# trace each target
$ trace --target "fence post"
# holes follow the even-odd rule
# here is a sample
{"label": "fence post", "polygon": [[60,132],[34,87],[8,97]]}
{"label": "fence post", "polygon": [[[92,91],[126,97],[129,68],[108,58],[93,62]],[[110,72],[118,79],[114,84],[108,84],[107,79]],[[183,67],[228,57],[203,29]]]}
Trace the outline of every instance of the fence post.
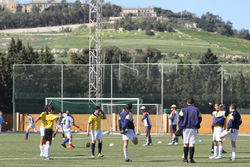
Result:
{"label": "fence post", "polygon": [[221,65],[221,102],[223,105],[223,65]]}

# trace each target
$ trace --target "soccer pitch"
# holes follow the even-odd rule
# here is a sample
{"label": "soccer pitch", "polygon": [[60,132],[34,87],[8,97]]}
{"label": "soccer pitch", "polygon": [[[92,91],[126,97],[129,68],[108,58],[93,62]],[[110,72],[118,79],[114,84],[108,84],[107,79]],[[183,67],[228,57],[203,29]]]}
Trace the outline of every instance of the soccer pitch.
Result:
{"label": "soccer pitch", "polygon": [[[73,133],[73,141],[74,149],[66,149],[61,146],[62,140],[61,133],[58,133],[55,139],[52,143],[51,151],[50,153],[53,160],[49,161],[45,161],[40,155],[39,144],[40,136],[35,133],[29,133],[29,140],[24,140],[25,133],[2,133],[0,136],[0,145],[1,149],[0,160],[0,166],[32,166],[61,167],[68,166],[66,167],[97,166],[102,166],[106,167],[115,166],[138,166],[142,167],[147,166],[169,166],[173,167],[201,166],[211,167],[222,166],[229,167],[238,165],[239,166],[249,166],[250,160],[250,153],[249,146],[250,136],[239,136],[237,140],[237,158],[235,162],[228,162],[227,160],[231,155],[231,146],[229,140],[223,142],[224,146],[224,150],[228,152],[228,153],[223,154],[223,159],[217,160],[211,160],[207,157],[214,155],[210,152],[212,135],[198,134],[194,157],[196,163],[194,164],[187,163],[187,164],[182,163],[182,158],[181,158],[183,151],[182,138],[179,139],[179,145],[173,146],[166,145],[170,142],[170,135],[156,136],[152,135],[153,145],[151,146],[142,146],[145,142],[145,135],[138,135],[139,142],[138,145],[134,145],[130,140],[128,149],[129,157],[133,162],[124,162],[122,135],[103,135],[103,148],[102,152],[105,156],[102,158],[90,158],[91,152],[90,147],[85,147],[85,142],[91,142],[91,137],[84,134]],[[163,144],[156,144],[161,140]],[[110,147],[111,142],[115,146]],[[203,142],[199,142],[199,140],[203,140]],[[97,145],[96,147],[96,153],[97,151]]]}

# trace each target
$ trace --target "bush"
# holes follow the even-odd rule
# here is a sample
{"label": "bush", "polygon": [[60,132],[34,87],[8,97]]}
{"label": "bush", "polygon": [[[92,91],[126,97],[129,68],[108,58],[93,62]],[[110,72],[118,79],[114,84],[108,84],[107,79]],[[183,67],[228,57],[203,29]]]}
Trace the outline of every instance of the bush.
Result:
{"label": "bush", "polygon": [[145,34],[150,36],[155,35],[154,32],[153,32],[150,30],[146,30]]}
{"label": "bush", "polygon": [[63,26],[60,30],[62,32],[72,32],[72,28],[68,27],[64,28]]}

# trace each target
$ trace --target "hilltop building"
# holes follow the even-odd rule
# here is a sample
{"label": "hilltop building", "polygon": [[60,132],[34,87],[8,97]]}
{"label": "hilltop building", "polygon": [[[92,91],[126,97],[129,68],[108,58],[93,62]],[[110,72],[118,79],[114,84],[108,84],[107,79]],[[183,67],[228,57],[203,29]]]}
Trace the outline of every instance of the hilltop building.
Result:
{"label": "hilltop building", "polygon": [[7,4],[5,1],[6,0],[0,0],[0,4],[1,8],[3,8],[8,11],[12,13],[15,13],[17,9],[18,3],[18,2],[13,1],[15,0],[8,0]]}
{"label": "hilltop building", "polygon": [[130,14],[131,14],[136,17],[157,17],[157,13],[154,10],[154,6],[152,7],[142,7],[138,6],[138,7],[125,8],[124,6],[122,9],[121,16],[124,17]]}

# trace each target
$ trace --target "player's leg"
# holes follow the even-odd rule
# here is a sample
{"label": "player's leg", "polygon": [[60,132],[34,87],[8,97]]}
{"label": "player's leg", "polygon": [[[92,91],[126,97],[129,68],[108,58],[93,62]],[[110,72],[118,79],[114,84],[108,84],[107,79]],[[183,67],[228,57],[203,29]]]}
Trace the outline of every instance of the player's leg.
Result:
{"label": "player's leg", "polygon": [[149,133],[149,145],[152,145],[151,130],[151,126],[148,126],[149,131],[148,129]]}
{"label": "player's leg", "polygon": [[133,161],[129,159],[127,147],[128,147],[129,139],[126,135],[122,135],[123,137],[124,144],[123,149],[124,156],[125,158],[125,162],[131,162]]}
{"label": "player's leg", "polygon": [[132,129],[128,129],[128,130],[125,135],[136,145],[138,144],[138,142],[137,135],[136,135],[134,130]]}
{"label": "player's leg", "polygon": [[[212,144],[211,151],[209,152],[214,153],[214,141],[212,141]],[[211,125],[212,133],[214,133],[214,127],[215,126]]]}
{"label": "player's leg", "polygon": [[31,125],[29,125],[26,130],[26,136],[23,138],[26,140],[28,140],[29,130],[31,129]]}
{"label": "player's leg", "polygon": [[58,130],[57,126],[56,125],[56,130],[54,131],[52,140],[54,140]]}
{"label": "player's leg", "polygon": [[199,130],[195,129],[191,129],[190,132],[191,130],[190,134],[189,145],[189,155],[190,153],[189,157],[190,157],[189,163],[196,163],[193,158],[194,156],[195,148],[195,144],[197,137],[197,133],[198,133],[197,131]]}
{"label": "player's leg", "polygon": [[184,158],[182,162],[187,163],[188,162],[187,157],[188,157],[189,145],[189,130],[187,129],[183,129],[183,143],[184,145],[183,150],[184,154]]}
{"label": "player's leg", "polygon": [[148,146],[150,142],[149,139],[149,126],[145,126],[146,134],[146,143],[142,145],[144,146]]}
{"label": "player's leg", "polygon": [[45,128],[41,126],[40,129],[40,133],[41,137],[39,146],[40,150],[40,156],[45,156],[45,151],[46,147],[45,143],[46,145],[45,138]]}
{"label": "player's leg", "polygon": [[97,132],[98,132],[97,136],[98,142],[98,157],[103,157],[104,155],[102,153],[102,134],[101,129],[98,129]]}
{"label": "player's leg", "polygon": [[52,133],[53,133],[52,129],[45,129],[45,133],[46,147],[46,157],[45,155],[44,160],[52,160],[54,159],[50,158],[50,150],[52,142]]}
{"label": "player's leg", "polygon": [[230,133],[230,137],[232,148],[232,157],[227,160],[231,161],[235,161],[236,159],[236,142],[238,134],[238,130],[236,129],[235,128],[234,133]]}
{"label": "player's leg", "polygon": [[172,136],[174,144],[177,145],[178,145],[178,138],[175,138],[174,140],[173,136],[174,132],[178,129],[177,128],[176,129],[177,125],[173,125],[173,132]]}
{"label": "player's leg", "polygon": [[97,138],[97,131],[95,130],[91,130],[91,135],[92,141],[91,145],[92,157],[95,157],[95,145]]}
{"label": "player's leg", "polygon": [[214,148],[213,152],[214,150],[214,155],[208,158],[213,159],[218,156],[218,149],[217,134],[218,128],[215,128],[214,126],[213,131],[213,142]]}
{"label": "player's leg", "polygon": [[223,129],[221,128],[215,128],[216,130],[216,140],[218,143],[219,151],[218,152],[218,156],[214,158],[217,159],[222,159],[223,146],[222,139],[221,140],[220,135],[223,131]]}
{"label": "player's leg", "polygon": [[67,131],[64,132],[67,137],[62,143],[61,145],[65,148],[66,148],[66,143],[69,142],[70,137]]}
{"label": "player's leg", "polygon": [[174,143],[173,134],[174,132],[173,131],[173,127],[174,126],[170,125],[170,129],[171,141],[171,142],[167,144],[169,145],[173,145]]}
{"label": "player's leg", "polygon": [[1,135],[2,126],[0,123],[0,133]]}

